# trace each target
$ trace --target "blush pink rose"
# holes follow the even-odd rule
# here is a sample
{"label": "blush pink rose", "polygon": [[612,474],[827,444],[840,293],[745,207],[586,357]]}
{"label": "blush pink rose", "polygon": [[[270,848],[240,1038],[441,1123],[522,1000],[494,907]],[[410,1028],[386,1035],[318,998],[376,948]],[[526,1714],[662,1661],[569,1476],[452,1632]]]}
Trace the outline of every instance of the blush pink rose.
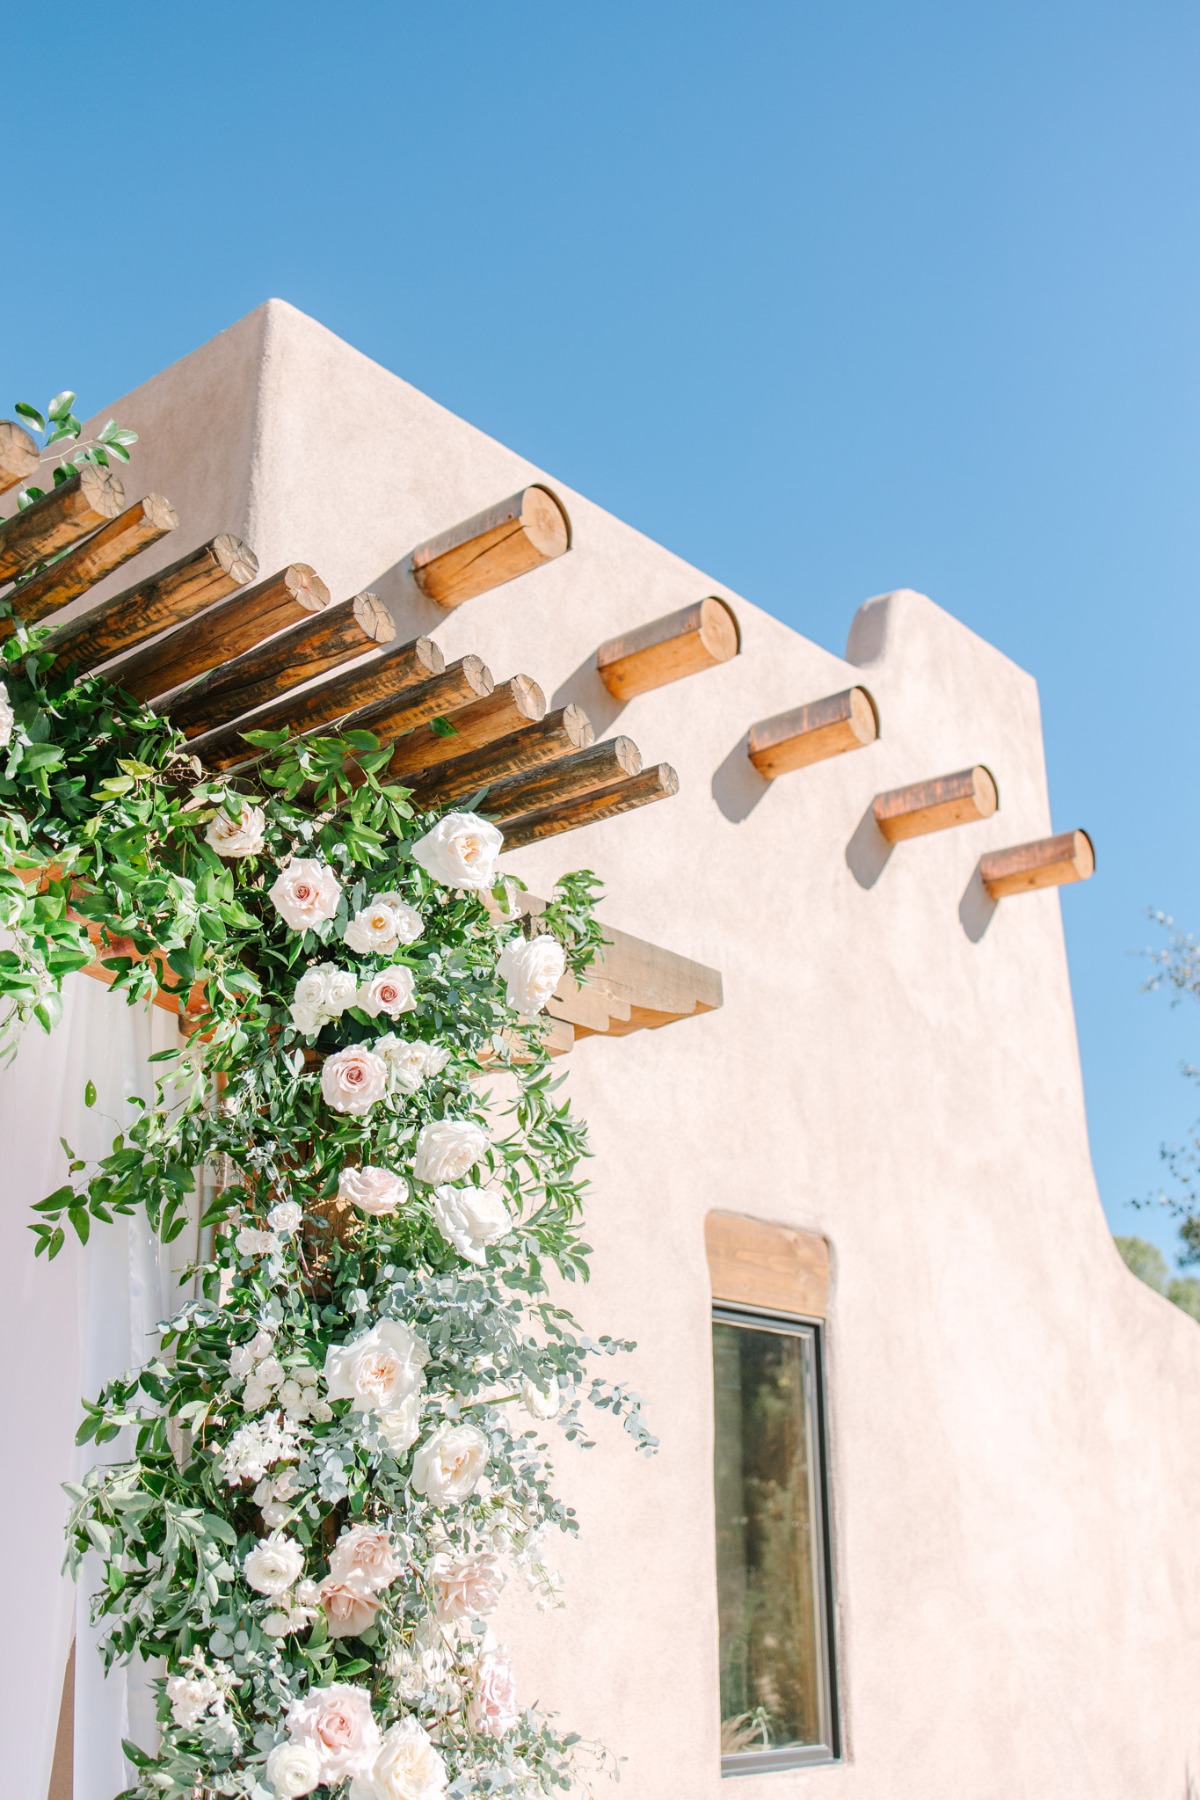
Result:
{"label": "blush pink rose", "polygon": [[311,1747],[320,1761],[320,1780],[333,1786],[348,1777],[367,1776],[379,1751],[382,1736],[373,1715],[368,1690],[350,1683],[334,1683],[314,1689],[290,1705],[285,1721],[291,1742]]}
{"label": "blush pink rose", "polygon": [[498,1738],[503,1737],[517,1725],[519,1717],[512,1670],[507,1658],[498,1652],[488,1651],[480,1658],[474,1691],[469,1708],[469,1721],[476,1732]]}
{"label": "blush pink rose", "polygon": [[340,1580],[360,1579],[371,1592],[378,1592],[395,1581],[404,1570],[394,1541],[386,1529],[365,1525],[355,1525],[343,1530],[329,1559],[331,1576]]}
{"label": "blush pink rose", "polygon": [[503,1576],[496,1558],[485,1553],[459,1559],[440,1553],[433,1561],[431,1572],[437,1591],[437,1615],[444,1622],[481,1617],[494,1611],[499,1602],[503,1583]]}
{"label": "blush pink rose", "polygon": [[280,871],[268,894],[289,927],[297,931],[305,931],[336,915],[342,889],[334,873],[327,865],[315,859],[295,859]]}
{"label": "blush pink rose", "polygon": [[342,1169],[339,1179],[338,1195],[340,1199],[348,1201],[365,1213],[374,1216],[385,1216],[395,1213],[409,1198],[407,1183],[390,1170],[373,1165]]}
{"label": "blush pink rose", "polygon": [[340,1577],[332,1573],[318,1585],[317,1595],[327,1621],[329,1636],[336,1638],[358,1636],[370,1629],[382,1604],[361,1574],[348,1574]]}
{"label": "blush pink rose", "polygon": [[321,1069],[321,1089],[324,1100],[334,1111],[359,1115],[366,1113],[387,1091],[387,1067],[381,1058],[363,1046],[351,1046],[326,1057]]}

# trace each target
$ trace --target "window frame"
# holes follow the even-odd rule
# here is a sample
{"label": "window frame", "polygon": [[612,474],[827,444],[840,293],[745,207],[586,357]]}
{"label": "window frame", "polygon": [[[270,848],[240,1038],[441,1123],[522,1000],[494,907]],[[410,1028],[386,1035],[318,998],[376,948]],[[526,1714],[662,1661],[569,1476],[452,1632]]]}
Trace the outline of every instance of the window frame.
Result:
{"label": "window frame", "polygon": [[816,1614],[819,1627],[819,1692],[826,1742],[808,1745],[793,1745],[721,1754],[722,1779],[802,1768],[837,1766],[842,1760],[835,1603],[826,1384],[825,1322],[824,1318],[713,1297],[711,1321],[809,1338],[812,1352],[807,1404],[811,1407],[815,1470],[812,1491],[815,1513],[813,1537],[817,1548],[814,1575],[817,1592]]}

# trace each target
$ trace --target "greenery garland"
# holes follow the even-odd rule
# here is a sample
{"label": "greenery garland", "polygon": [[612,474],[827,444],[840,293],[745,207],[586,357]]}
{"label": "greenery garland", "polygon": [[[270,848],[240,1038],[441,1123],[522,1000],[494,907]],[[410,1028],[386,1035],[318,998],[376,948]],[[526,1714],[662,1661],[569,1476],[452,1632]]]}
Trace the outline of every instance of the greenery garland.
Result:
{"label": "greenery garland", "polygon": [[4,644],[0,712],[0,992],[11,1042],[28,1020],[57,1023],[63,978],[94,960],[89,921],[134,945],[110,964],[131,1003],[165,983],[190,1000],[194,1028],[185,1048],[165,1052],[155,1096],[97,1164],[71,1154],[69,1183],[38,1205],[37,1252],[54,1258],[67,1236],[141,1209],[167,1242],[186,1228],[198,1170],[210,1174],[191,1294],[163,1327],[159,1354],[88,1400],[79,1439],[123,1450],[70,1486],[69,1566],[96,1551],[103,1579],[92,1603],[107,1663],[158,1659],[159,1746],[124,1745],[137,1777],[122,1799],[315,1796],[341,1800],[412,1800],[559,1792],[605,1756],[528,1707],[487,1621],[514,1569],[549,1603],[556,1595],[547,1537],[577,1523],[553,1492],[546,1425],[585,1445],[584,1403],[616,1412],[641,1449],[653,1447],[635,1396],[595,1374],[596,1361],[630,1346],[586,1337],[551,1295],[547,1279],[587,1277],[578,1164],[587,1142],[550,1069],[538,1015],[566,967],[580,975],[603,942],[592,913],[594,876],[564,877],[531,936],[495,866],[501,834],[471,811],[415,813],[404,790],[380,780],[391,751],[362,731],[289,742],[284,734],[255,734],[254,792],[210,780],[167,722],[96,677],[53,676],[41,634],[17,628]]}

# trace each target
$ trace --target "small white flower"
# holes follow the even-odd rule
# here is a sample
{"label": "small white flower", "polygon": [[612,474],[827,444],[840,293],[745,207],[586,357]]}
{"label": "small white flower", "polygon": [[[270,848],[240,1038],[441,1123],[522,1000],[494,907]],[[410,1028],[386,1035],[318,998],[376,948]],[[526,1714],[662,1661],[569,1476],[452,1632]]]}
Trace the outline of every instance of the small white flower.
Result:
{"label": "small white flower", "polygon": [[205,832],[205,838],[208,845],[223,857],[233,859],[259,855],[265,846],[265,814],[260,808],[243,799],[237,821],[230,817],[223,804],[219,805]]}
{"label": "small white flower", "polygon": [[373,1165],[342,1169],[339,1178],[338,1194],[340,1199],[348,1201],[365,1213],[374,1216],[385,1216],[395,1213],[409,1198],[408,1184],[398,1175],[389,1170]]}
{"label": "small white flower", "polygon": [[167,1678],[166,1689],[174,1723],[185,1730],[194,1728],[213,1705],[222,1698],[220,1689],[210,1677],[194,1674],[189,1676],[177,1675]]}
{"label": "small white flower", "polygon": [[391,893],[376,895],[369,905],[354,916],[345,929],[344,940],[350,948],[361,954],[392,954],[400,945],[415,942],[422,934],[424,926],[421,914],[396,895]]}
{"label": "small white flower", "polygon": [[7,747],[11,740],[15,724],[15,717],[6,684],[0,681],[0,749]]}
{"label": "small white flower", "polygon": [[482,1267],[486,1262],[485,1247],[503,1237],[511,1228],[511,1218],[502,1196],[495,1190],[468,1186],[460,1188],[446,1185],[435,1188],[433,1198],[434,1219],[443,1236],[467,1259]]}
{"label": "small white flower", "polygon": [[303,1218],[303,1209],[295,1201],[284,1201],[276,1204],[268,1213],[268,1223],[273,1231],[283,1236],[290,1235],[300,1228]]}
{"label": "small white flower", "polygon": [[259,1593],[276,1598],[293,1586],[303,1572],[303,1555],[300,1545],[294,1540],[276,1531],[255,1546],[244,1559],[243,1569],[247,1583]]}
{"label": "small white flower", "polygon": [[418,1136],[413,1159],[413,1173],[416,1179],[434,1185],[458,1180],[465,1176],[484,1155],[488,1148],[487,1133],[474,1121],[441,1120],[425,1125]]}
{"label": "small white flower", "polygon": [[223,1478],[227,1485],[233,1486],[244,1480],[261,1481],[276,1462],[295,1461],[299,1452],[299,1436],[294,1427],[269,1417],[262,1420],[249,1421],[237,1429],[224,1450],[220,1452]]}
{"label": "small white flower", "polygon": [[406,1094],[415,1093],[425,1079],[440,1073],[450,1059],[450,1051],[441,1046],[431,1044],[419,1039],[409,1040],[389,1033],[376,1040],[374,1049],[387,1065],[391,1087]]}
{"label": "small white flower", "polygon": [[290,1010],[294,1025],[305,1036],[313,1035],[329,1020],[339,1017],[356,1000],[357,984],[354,975],[330,962],[324,962],[307,969],[297,982]]}
{"label": "small white flower", "polygon": [[521,1380],[522,1405],[534,1420],[545,1421],[555,1418],[561,1409],[562,1397],[557,1377],[550,1376],[547,1382],[539,1384],[526,1377]]}
{"label": "small white flower", "polygon": [[373,1018],[382,1013],[393,1019],[414,1006],[414,978],[411,970],[403,965],[395,965],[377,973],[368,984],[357,991],[355,1004]]}
{"label": "small white flower", "polygon": [[494,825],[469,813],[449,813],[412,847],[411,856],[439,883],[454,888],[481,890],[492,886],[495,879],[495,864],[503,846],[503,835]]}
{"label": "small white flower", "polygon": [[565,972],[566,958],[562,945],[551,935],[543,933],[527,940],[521,937],[508,940],[497,959],[497,973],[506,983],[508,1004],[525,1017],[531,1017],[540,1012],[555,992]]}
{"label": "small white flower", "polygon": [[279,1248],[279,1240],[272,1231],[258,1229],[244,1225],[237,1233],[234,1241],[236,1250],[240,1255],[248,1257],[262,1256],[274,1254]]}
{"label": "small white flower", "polygon": [[327,865],[316,859],[295,859],[280,871],[268,894],[287,925],[293,930],[303,932],[331,918],[336,914],[342,889],[334,873]]}

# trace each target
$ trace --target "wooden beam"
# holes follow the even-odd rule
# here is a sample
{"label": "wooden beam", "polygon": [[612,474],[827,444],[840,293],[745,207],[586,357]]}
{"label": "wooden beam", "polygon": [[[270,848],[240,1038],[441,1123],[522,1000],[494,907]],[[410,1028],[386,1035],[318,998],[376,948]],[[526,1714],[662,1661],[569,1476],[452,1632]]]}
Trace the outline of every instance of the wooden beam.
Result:
{"label": "wooden beam", "polygon": [[[296,734],[346,719],[366,707],[383,703],[396,704],[445,671],[443,651],[432,639],[422,636],[404,643],[394,644],[320,683],[286,697],[254,720],[256,728],[278,729],[284,726]],[[456,687],[454,704],[476,695],[468,680],[462,693]]]}
{"label": "wooden beam", "polygon": [[49,639],[47,647],[58,652],[55,671],[73,663],[84,673],[199,612],[212,603],[253,581],[258,572],[257,560],[250,548],[232,534],[222,534],[63,627]]}
{"label": "wooden beam", "polygon": [[3,419],[0,423],[0,494],[30,479],[38,467],[40,452],[36,441],[29,432],[15,421]]}
{"label": "wooden beam", "polygon": [[91,464],[0,524],[0,581],[14,579],[118,515],[124,504],[124,486],[110,468]]}
{"label": "wooden beam", "polygon": [[0,620],[0,639],[10,636],[17,622],[32,625],[71,602],[144,549],[178,527],[178,514],[167,499],[152,493],[125,510],[43,570],[18,585],[8,595],[14,618]]}
{"label": "wooden beam", "polygon": [[705,1218],[705,1241],[713,1299],[783,1313],[822,1319],[827,1316],[830,1281],[829,1243],[821,1236],[723,1212],[710,1212]]}
{"label": "wooden beam", "polygon": [[473,752],[428,769],[411,783],[414,802],[421,807],[448,805],[498,781],[527,771],[536,770],[592,743],[595,733],[585,713],[575,704],[570,704]]}
{"label": "wooden beam", "polygon": [[619,736],[590,746],[548,764],[491,786],[479,810],[483,816],[499,821],[555,806],[612,785],[641,772],[642,762],[639,750],[629,737]]}
{"label": "wooden beam", "polygon": [[980,873],[986,891],[994,899],[1087,880],[1095,870],[1095,854],[1091,839],[1085,831],[1079,829],[986,854],[981,860]]}
{"label": "wooden beam", "polygon": [[262,582],[233,594],[106,671],[111,682],[142,700],[154,699],[254,647],[288,627],[328,608],[332,599],[325,583],[308,564],[294,563]]}
{"label": "wooden beam", "polygon": [[979,765],[948,776],[918,783],[878,795],[873,804],[875,820],[883,836],[892,843],[990,817],[999,808],[998,792],[994,778],[986,767]]}
{"label": "wooden beam", "polygon": [[[441,735],[429,724],[421,725],[399,740],[385,778],[405,782],[424,771],[471,753],[546,716],[546,699],[540,687],[527,676],[519,675],[494,687],[490,693],[446,716],[453,728],[453,735]],[[365,728],[375,730],[369,722]]]}
{"label": "wooden beam", "polygon": [[429,540],[412,553],[410,563],[414,579],[424,594],[448,610],[564,554],[571,546],[571,526],[564,507],[552,490],[535,484]]}
{"label": "wooden beam", "polygon": [[522,816],[501,826],[506,851],[591,824],[674,795],[679,787],[678,775],[669,765],[659,764],[637,775],[571,801]]}
{"label": "wooden beam", "polygon": [[723,663],[739,654],[740,630],[733,610],[724,600],[711,596],[635,630],[608,640],[596,653],[597,674],[611,695],[623,701]]}
{"label": "wooden beam", "polygon": [[389,611],[374,594],[365,593],[331,606],[217,668],[165,703],[162,709],[189,738],[232,722],[250,710],[352,658],[365,654],[373,644],[391,641],[397,629]]}
{"label": "wooden beam", "polygon": [[865,746],[876,740],[879,733],[878,714],[873,698],[865,688],[857,686],[759,722],[750,729],[747,746],[748,757],[760,774],[770,781],[783,774]]}

